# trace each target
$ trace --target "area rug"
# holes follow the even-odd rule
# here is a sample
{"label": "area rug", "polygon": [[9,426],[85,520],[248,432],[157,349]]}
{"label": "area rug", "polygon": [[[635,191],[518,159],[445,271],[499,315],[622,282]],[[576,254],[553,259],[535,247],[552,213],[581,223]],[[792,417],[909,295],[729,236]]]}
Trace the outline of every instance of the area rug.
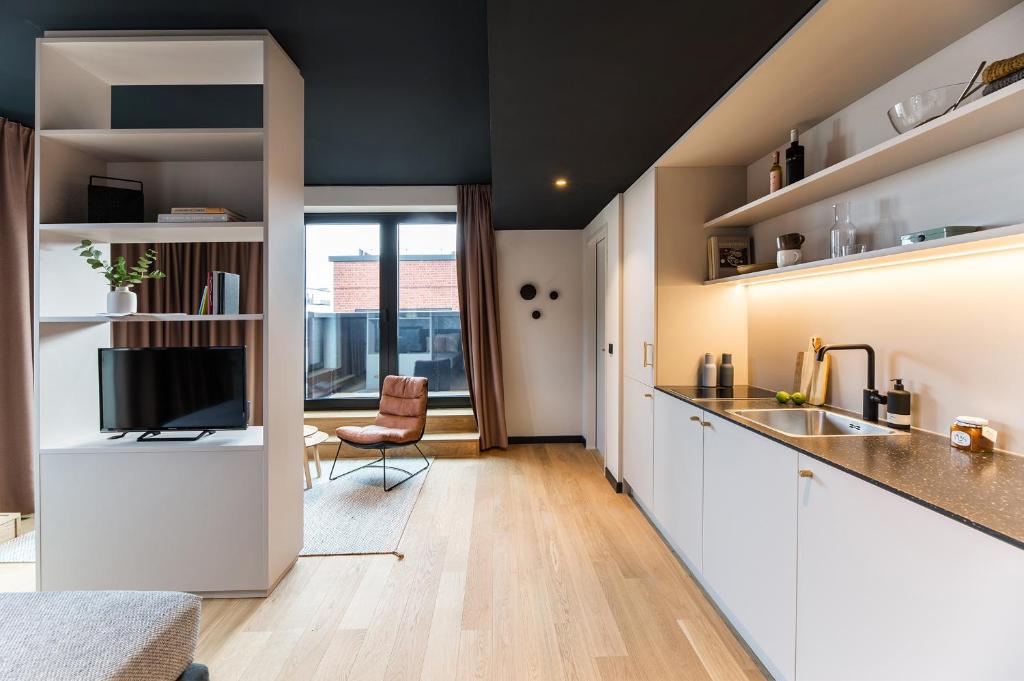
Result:
{"label": "area rug", "polygon": [[[393,554],[401,556],[398,550],[400,542],[429,470],[423,472],[388,492],[382,489],[382,471],[378,468],[363,469],[329,482],[330,463],[324,462],[322,479],[313,478],[313,487],[304,493],[304,545],[300,555],[307,556]],[[424,463],[419,457],[397,458],[393,460],[389,457],[389,463],[410,471],[416,471]],[[369,461],[365,459],[344,459],[339,461],[334,474],[358,468]],[[389,483],[399,480],[404,473],[389,471]]]}
{"label": "area rug", "polygon": [[36,558],[35,543],[35,531],[30,531],[26,533],[6,542],[0,543],[0,563],[30,563],[35,562]]}

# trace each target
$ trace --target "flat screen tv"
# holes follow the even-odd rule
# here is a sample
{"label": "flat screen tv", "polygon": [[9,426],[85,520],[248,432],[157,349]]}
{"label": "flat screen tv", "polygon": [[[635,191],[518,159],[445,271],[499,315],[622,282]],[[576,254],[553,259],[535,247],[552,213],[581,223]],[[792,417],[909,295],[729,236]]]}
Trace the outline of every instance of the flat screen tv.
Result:
{"label": "flat screen tv", "polygon": [[199,431],[195,437],[159,439],[194,440],[218,430],[245,429],[247,425],[246,352],[244,347],[178,347],[172,348],[99,348],[100,423],[102,432],[141,432],[140,440],[152,439],[164,431]]}

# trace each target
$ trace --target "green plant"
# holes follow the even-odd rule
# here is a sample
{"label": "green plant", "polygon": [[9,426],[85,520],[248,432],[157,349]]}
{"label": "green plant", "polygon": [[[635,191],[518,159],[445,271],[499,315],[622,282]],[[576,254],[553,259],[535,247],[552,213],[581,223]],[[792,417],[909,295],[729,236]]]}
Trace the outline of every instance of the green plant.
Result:
{"label": "green plant", "polygon": [[149,249],[139,258],[134,266],[128,267],[125,257],[120,255],[111,262],[107,262],[102,259],[102,253],[88,240],[82,240],[81,244],[74,247],[94,270],[99,270],[112,288],[124,287],[130,288],[146,279],[162,279],[166,277],[164,273],[157,269],[150,270],[157,258],[157,251]]}

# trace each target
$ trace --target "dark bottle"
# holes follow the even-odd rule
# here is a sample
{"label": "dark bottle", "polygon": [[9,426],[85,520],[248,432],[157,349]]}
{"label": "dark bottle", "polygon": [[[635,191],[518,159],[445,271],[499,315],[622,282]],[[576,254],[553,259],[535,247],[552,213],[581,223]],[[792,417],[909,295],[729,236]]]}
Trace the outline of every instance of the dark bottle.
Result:
{"label": "dark bottle", "polygon": [[906,391],[901,379],[893,379],[894,386],[887,394],[887,422],[890,427],[902,430],[911,430],[911,393]]}
{"label": "dark bottle", "polygon": [[722,362],[719,366],[719,375],[718,386],[729,388],[733,387],[734,379],[734,367],[732,363],[732,353],[722,353]]}
{"label": "dark bottle", "polygon": [[786,150],[785,154],[786,172],[786,178],[787,186],[804,179],[804,147],[798,143],[798,130],[793,128],[790,132],[791,144]]}

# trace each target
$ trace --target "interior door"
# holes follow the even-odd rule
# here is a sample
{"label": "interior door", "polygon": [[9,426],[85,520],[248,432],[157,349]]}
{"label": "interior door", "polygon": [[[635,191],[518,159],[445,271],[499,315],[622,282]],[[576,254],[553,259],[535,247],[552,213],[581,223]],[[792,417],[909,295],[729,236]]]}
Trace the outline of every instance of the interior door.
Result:
{"label": "interior door", "polygon": [[605,312],[607,272],[607,239],[602,239],[596,243],[595,251],[596,293],[595,335],[596,351],[595,384],[596,388],[595,401],[595,445],[604,460],[606,453],[606,407],[607,403],[606,390],[606,369],[608,360],[607,343],[605,329],[606,317]]}

